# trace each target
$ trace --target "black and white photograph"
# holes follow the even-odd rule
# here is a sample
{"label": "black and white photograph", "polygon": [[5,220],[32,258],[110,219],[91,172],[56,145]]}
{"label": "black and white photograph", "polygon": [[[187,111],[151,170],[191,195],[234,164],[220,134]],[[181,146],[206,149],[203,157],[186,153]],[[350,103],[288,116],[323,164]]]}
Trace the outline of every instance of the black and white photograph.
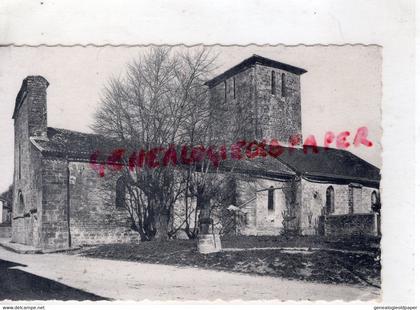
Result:
{"label": "black and white photograph", "polygon": [[[10,179],[4,179],[2,236],[0,254],[4,268],[2,298],[84,300],[119,299],[197,300],[219,298],[224,300],[287,299],[297,300],[318,299],[368,300],[381,298],[381,229],[380,156],[381,48],[377,46],[298,47],[150,46],[146,47],[72,47],[2,48],[2,71],[23,63],[12,78],[2,74],[2,98],[6,100],[4,117],[13,147],[7,150],[10,163],[3,172]],[[33,288],[35,278],[40,284]]]}
{"label": "black and white photograph", "polygon": [[255,307],[262,306],[320,308],[326,305],[372,309],[415,309],[415,264],[416,228],[415,199],[419,200],[415,159],[416,137],[420,132],[415,120],[415,13],[413,0],[385,1],[383,5],[376,0],[347,2],[323,0],[274,1],[270,0],[212,1],[181,0],[77,2],[49,0],[29,2],[6,0],[0,7],[0,304],[3,310],[45,310],[68,307],[137,309],[144,307],[224,306]]}

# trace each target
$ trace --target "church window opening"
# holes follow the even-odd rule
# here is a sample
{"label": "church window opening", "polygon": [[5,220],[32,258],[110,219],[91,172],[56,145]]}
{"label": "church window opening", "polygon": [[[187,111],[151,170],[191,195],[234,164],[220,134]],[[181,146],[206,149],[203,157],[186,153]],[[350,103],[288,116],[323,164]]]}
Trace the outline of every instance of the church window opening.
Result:
{"label": "church window opening", "polygon": [[273,69],[271,72],[271,94],[275,95],[276,93],[276,79],[275,72]]}
{"label": "church window opening", "polygon": [[234,76],[233,81],[233,98],[236,99],[236,79]]}
{"label": "church window opening", "polygon": [[380,201],[378,193],[375,191],[373,191],[371,195],[371,208],[372,212],[380,213],[380,207],[381,209],[380,202]]}
{"label": "church window opening", "polygon": [[270,186],[269,190],[268,188],[268,209],[269,211],[273,211],[274,209],[274,190],[273,186]]}
{"label": "church window opening", "polygon": [[226,103],[227,99],[227,83],[225,79],[224,84],[224,100]]}
{"label": "church window opening", "polygon": [[19,191],[18,196],[18,207],[17,214],[20,215],[24,212],[25,207],[24,203],[24,199],[21,191]]}
{"label": "church window opening", "polygon": [[334,207],[335,209],[334,202],[334,188],[331,186],[329,186],[326,191],[326,211],[327,215],[330,214],[334,213]]}
{"label": "church window opening", "polygon": [[281,78],[281,96],[284,97],[286,96],[286,77],[284,73],[282,73]]}
{"label": "church window opening", "polygon": [[121,209],[125,207],[126,191],[125,177],[121,177],[117,180],[116,187],[116,207],[117,209]]}

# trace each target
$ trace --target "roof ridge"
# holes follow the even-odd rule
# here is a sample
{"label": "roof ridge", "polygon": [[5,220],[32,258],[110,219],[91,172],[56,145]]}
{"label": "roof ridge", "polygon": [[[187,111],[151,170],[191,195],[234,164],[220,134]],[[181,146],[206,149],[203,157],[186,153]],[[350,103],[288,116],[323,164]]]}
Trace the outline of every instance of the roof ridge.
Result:
{"label": "roof ridge", "polygon": [[50,129],[58,131],[66,131],[68,132],[81,134],[86,135],[98,136],[101,137],[106,138],[108,138],[103,135],[95,133],[83,132],[75,130],[63,128],[53,127],[48,126],[47,129]]}
{"label": "roof ridge", "polygon": [[279,61],[269,58],[265,57],[255,54],[245,59],[233,66],[222,72],[206,82],[205,81],[205,85],[212,87],[220,83],[223,79],[227,79],[241,71],[243,68],[247,68],[257,63],[290,72],[299,75],[303,74],[307,72],[305,69],[298,67]]}

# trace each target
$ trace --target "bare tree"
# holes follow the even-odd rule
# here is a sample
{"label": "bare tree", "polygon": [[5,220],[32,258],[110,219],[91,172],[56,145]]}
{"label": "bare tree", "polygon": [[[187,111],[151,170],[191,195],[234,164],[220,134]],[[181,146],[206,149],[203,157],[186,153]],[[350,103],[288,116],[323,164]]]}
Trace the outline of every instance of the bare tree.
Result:
{"label": "bare tree", "polygon": [[[219,102],[210,98],[208,105],[194,105],[187,121],[185,140],[189,145],[198,146],[197,151],[201,156],[200,161],[184,170],[186,188],[185,199],[185,231],[189,238],[196,238],[199,232],[205,234],[209,233],[214,223],[214,219],[220,216],[222,210],[226,208],[236,200],[235,179],[235,170],[237,161],[229,159],[232,144],[236,144],[237,140],[249,129],[248,123],[238,119],[238,111],[229,107],[220,106]],[[191,197],[196,203],[195,207],[188,206]],[[193,227],[189,223],[193,221]],[[231,123],[234,118],[235,122]]]}
{"label": "bare tree", "polygon": [[[176,52],[169,48],[152,48],[149,53],[140,56],[129,64],[125,76],[112,78],[105,88],[100,107],[95,116],[94,131],[104,136],[120,141],[129,153],[120,172],[124,177],[127,198],[125,204],[132,220],[132,225],[140,234],[142,240],[161,239],[168,239],[174,210],[174,205],[186,188],[182,173],[172,165],[165,167],[157,167],[145,159],[142,150],[154,150],[157,160],[164,156],[159,152],[163,149],[190,141],[191,125],[205,122],[205,112],[198,107],[207,105],[207,88],[203,85],[213,68],[214,59],[209,50],[204,48],[192,51],[180,51]],[[136,165],[130,167],[129,160],[134,160]]]}

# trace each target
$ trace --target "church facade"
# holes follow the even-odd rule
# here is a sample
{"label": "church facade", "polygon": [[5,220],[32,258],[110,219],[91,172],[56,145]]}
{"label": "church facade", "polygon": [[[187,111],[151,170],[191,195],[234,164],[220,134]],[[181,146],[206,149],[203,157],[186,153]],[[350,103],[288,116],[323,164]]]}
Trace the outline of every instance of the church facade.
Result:
{"label": "church facade", "polygon": [[254,55],[205,83],[210,89],[210,101],[221,112],[217,117],[230,116],[220,130],[234,133],[231,140],[258,141],[276,139],[283,145],[294,145],[292,149],[286,148],[285,152],[277,158],[277,162],[274,166],[268,161],[263,162],[265,173],[252,181],[238,182],[237,203],[239,207],[237,218],[241,219],[238,231],[243,234],[257,235],[278,234],[290,230],[298,234],[308,235],[321,234],[367,234],[374,235],[379,233],[379,219],[380,199],[379,190],[380,174],[379,169],[346,150],[318,147],[316,154],[309,148],[305,151],[302,146],[301,87],[300,78],[307,70],[256,55]]}
{"label": "church facade", "polygon": [[[115,192],[111,191],[108,196],[112,199],[105,199],[102,190],[105,179],[99,178],[97,172],[91,168],[89,161],[92,153],[109,143],[106,138],[96,135],[49,127],[47,123],[47,80],[40,76],[29,76],[24,80],[17,96],[13,115],[15,130],[14,182],[12,228],[12,241],[33,246],[42,249],[54,249],[67,248],[75,245],[139,241],[138,233],[132,230],[126,210],[115,206]],[[319,153],[306,152],[298,145],[277,158],[264,161],[252,161],[237,175],[246,174],[246,179],[238,177],[235,193],[235,204],[230,210],[235,214],[236,222],[235,233],[247,235],[276,235],[288,232],[305,235],[379,234],[379,223],[380,197],[379,192],[380,170],[346,150],[319,148]],[[250,139],[275,138],[287,145],[291,136],[301,136],[301,114],[300,75],[306,73],[303,69],[255,55],[207,82],[210,92],[210,103],[220,106],[221,116],[228,111],[237,116],[237,121],[229,120],[225,126],[239,138]]]}

